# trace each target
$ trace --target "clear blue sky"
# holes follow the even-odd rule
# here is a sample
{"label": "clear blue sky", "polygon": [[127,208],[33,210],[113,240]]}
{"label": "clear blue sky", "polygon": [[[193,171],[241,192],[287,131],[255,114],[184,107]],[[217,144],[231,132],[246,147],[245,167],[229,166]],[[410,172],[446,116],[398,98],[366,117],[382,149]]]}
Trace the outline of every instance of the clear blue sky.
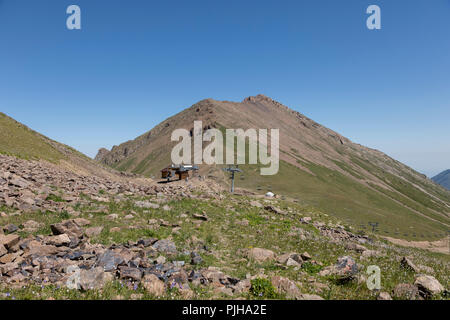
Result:
{"label": "clear blue sky", "polygon": [[[0,110],[47,136],[72,146],[93,157],[99,147],[108,147],[136,137],[168,117],[204,98],[240,101],[247,96],[263,93],[299,111],[356,142],[378,149],[428,175],[434,175],[450,166],[450,0],[414,1],[317,0],[303,1],[224,0],[190,1],[44,0],[38,1],[0,0]],[[66,30],[66,7],[71,4],[80,5],[82,12],[82,31]],[[366,28],[366,8],[371,4],[380,5],[382,12],[382,30],[372,32]]]}

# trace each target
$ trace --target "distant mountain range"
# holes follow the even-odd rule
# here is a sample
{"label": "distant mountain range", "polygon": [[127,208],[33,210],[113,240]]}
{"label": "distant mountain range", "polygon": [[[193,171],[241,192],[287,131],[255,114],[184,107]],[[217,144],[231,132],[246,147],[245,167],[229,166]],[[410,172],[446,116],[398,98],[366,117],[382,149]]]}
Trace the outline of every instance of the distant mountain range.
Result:
{"label": "distant mountain range", "polygon": [[450,169],[444,171],[432,178],[433,181],[437,183],[450,190]]}

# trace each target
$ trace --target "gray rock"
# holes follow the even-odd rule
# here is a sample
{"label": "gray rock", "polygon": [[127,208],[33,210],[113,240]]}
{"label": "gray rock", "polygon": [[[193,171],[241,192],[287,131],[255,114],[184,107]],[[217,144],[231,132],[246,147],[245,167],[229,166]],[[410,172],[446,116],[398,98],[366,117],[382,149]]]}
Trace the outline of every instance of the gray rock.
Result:
{"label": "gray rock", "polygon": [[321,271],[320,270],[319,276],[335,276],[339,282],[344,282],[349,281],[354,279],[358,272],[358,267],[354,259],[349,256],[343,256],[339,257],[337,263],[333,266],[327,267]]}
{"label": "gray rock", "polygon": [[99,289],[103,287],[104,285],[104,275],[105,273],[102,267],[98,267],[88,270],[81,270],[80,275],[80,286],[82,290],[86,290]]}
{"label": "gray rock", "polygon": [[124,260],[121,255],[118,254],[110,250],[108,250],[99,256],[97,262],[97,266],[103,267],[103,270],[106,272],[112,271],[116,269],[117,269],[118,265],[123,264]]}
{"label": "gray rock", "polygon": [[9,224],[4,227],[3,226],[3,231],[6,233],[12,233],[16,232],[19,228],[15,225],[13,224]]}
{"label": "gray rock", "polygon": [[162,239],[164,240],[159,240],[151,246],[159,252],[166,253],[170,254],[171,252],[172,254],[177,253],[177,250],[175,244],[171,241],[167,239]]}
{"label": "gray rock", "polygon": [[203,260],[199,254],[195,252],[192,252],[191,255],[191,264],[196,265],[200,264],[204,261]]}
{"label": "gray rock", "polygon": [[142,271],[137,268],[135,268],[123,266],[124,267],[120,267],[120,278],[123,279],[130,279],[134,281],[140,281],[142,277]]}

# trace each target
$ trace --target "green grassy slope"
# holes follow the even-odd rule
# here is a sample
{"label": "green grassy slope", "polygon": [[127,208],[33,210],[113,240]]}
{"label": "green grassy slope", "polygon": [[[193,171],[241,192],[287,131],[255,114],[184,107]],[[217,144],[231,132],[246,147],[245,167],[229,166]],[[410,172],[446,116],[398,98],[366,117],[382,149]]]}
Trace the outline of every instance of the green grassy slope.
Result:
{"label": "green grassy slope", "polygon": [[53,162],[57,162],[58,160],[65,159],[65,155],[60,151],[50,144],[50,140],[16,121],[2,113],[0,113],[0,153],[11,155],[26,159],[44,159]]}
{"label": "green grassy slope", "polygon": [[318,165],[310,164],[304,164],[315,176],[308,173],[288,163],[281,161],[279,173],[274,176],[260,176],[258,166],[243,165],[239,167],[245,171],[237,178],[236,187],[256,189],[261,192],[271,191],[277,194],[289,196],[298,200],[302,203],[319,208],[326,213],[337,217],[346,222],[356,226],[362,231],[370,229],[369,222],[379,222],[378,233],[387,236],[403,238],[411,240],[435,240],[443,237],[448,229],[442,222],[449,222],[429,211],[427,215],[439,221],[430,220],[426,217],[417,214],[397,200],[395,201],[389,196],[362,185],[350,178],[340,173]]}

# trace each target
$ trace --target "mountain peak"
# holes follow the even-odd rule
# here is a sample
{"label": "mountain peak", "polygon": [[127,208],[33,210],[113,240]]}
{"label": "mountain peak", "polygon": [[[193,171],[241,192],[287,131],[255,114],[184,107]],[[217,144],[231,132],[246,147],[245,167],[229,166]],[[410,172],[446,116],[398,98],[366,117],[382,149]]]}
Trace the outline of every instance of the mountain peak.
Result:
{"label": "mountain peak", "polygon": [[250,96],[244,99],[242,102],[263,102],[275,104],[277,105],[281,105],[282,104],[273,99],[263,94],[259,94],[255,96]]}

